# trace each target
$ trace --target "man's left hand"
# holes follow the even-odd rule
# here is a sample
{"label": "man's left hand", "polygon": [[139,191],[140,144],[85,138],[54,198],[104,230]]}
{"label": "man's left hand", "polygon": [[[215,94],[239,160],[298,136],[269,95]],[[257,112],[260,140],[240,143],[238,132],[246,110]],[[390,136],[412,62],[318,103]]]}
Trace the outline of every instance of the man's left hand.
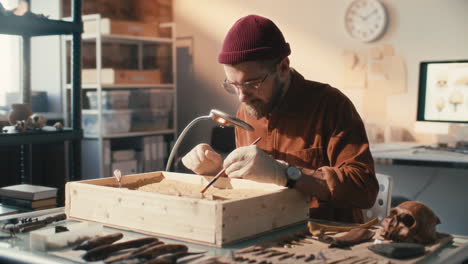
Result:
{"label": "man's left hand", "polygon": [[276,160],[272,158],[266,153],[255,145],[238,148],[229,154],[222,165],[227,169],[225,171],[229,178],[242,178],[265,183],[273,183],[281,186],[285,186],[287,182],[286,173],[287,164]]}

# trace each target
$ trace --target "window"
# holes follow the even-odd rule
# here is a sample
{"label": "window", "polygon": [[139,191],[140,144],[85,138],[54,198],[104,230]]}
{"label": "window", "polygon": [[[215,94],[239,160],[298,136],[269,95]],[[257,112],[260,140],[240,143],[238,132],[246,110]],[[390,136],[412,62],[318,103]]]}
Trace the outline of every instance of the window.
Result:
{"label": "window", "polygon": [[[19,54],[20,50],[20,36],[0,35],[0,107],[1,113],[5,114],[12,103],[19,102],[20,98],[17,96],[14,97],[10,96],[13,92],[19,94],[20,88],[20,58]],[[0,0],[5,9],[10,10],[16,6],[18,0]]]}

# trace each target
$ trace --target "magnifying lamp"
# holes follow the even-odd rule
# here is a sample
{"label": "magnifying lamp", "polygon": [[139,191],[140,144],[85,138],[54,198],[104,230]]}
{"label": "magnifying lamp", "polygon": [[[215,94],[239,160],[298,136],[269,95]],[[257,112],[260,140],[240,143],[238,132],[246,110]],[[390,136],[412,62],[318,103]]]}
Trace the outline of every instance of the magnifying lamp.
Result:
{"label": "magnifying lamp", "polygon": [[217,122],[223,126],[236,126],[245,130],[249,131],[253,131],[255,129],[251,125],[233,116],[231,116],[219,110],[212,109],[209,114],[210,115],[197,117],[188,124],[181,133],[175,143],[170,153],[166,167],[166,171],[169,171],[173,160],[175,155],[182,140],[190,129],[192,127],[197,123],[203,120],[207,120],[211,119]]}

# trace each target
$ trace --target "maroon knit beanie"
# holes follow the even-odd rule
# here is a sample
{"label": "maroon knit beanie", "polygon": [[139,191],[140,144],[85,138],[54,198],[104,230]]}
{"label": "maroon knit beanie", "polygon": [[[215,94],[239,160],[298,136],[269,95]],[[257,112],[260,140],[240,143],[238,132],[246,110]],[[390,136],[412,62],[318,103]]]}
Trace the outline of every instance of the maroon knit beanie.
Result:
{"label": "maroon knit beanie", "polygon": [[218,62],[222,64],[236,64],[247,61],[272,59],[277,58],[283,58],[291,54],[289,44],[285,42],[283,35],[277,26],[270,19],[255,15],[249,15],[238,20],[232,27],[227,34],[224,40],[221,52],[218,57]]}

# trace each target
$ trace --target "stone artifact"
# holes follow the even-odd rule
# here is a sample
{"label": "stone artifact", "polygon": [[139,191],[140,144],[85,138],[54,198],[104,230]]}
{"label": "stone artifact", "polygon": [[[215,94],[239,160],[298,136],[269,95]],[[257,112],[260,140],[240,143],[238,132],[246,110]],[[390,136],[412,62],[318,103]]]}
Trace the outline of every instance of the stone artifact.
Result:
{"label": "stone artifact", "polygon": [[425,254],[425,248],[423,245],[414,243],[390,243],[388,244],[377,244],[369,246],[368,249],[372,251],[377,254],[392,258],[401,259],[405,259],[417,257],[421,256]]}

